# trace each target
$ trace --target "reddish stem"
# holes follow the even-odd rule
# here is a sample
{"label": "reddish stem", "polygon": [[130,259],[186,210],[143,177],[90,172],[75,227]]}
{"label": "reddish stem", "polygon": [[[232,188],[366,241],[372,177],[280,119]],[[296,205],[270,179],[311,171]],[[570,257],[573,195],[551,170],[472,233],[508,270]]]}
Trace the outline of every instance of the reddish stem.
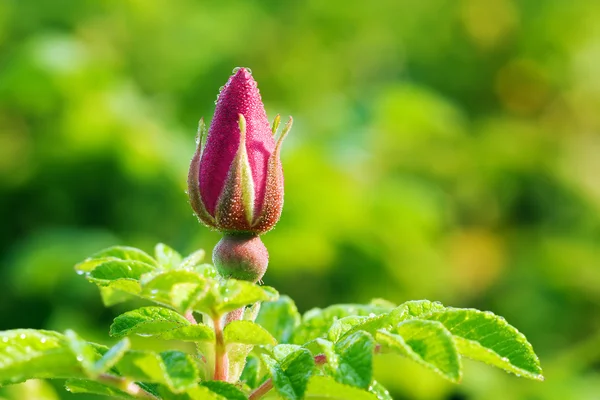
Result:
{"label": "reddish stem", "polygon": [[222,327],[221,322],[221,318],[219,317],[213,319],[214,328],[216,341],[215,342],[215,363],[214,380],[227,381],[228,375],[228,359],[225,346]]}

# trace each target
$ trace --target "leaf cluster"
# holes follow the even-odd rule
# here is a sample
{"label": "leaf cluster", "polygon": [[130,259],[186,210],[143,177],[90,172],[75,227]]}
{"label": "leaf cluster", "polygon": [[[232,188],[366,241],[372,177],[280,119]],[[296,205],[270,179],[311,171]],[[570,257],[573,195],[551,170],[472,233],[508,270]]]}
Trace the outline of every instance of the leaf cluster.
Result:
{"label": "leaf cluster", "polygon": [[[373,360],[379,353],[395,353],[434,371],[452,382],[460,382],[462,375],[461,358],[465,357],[486,363],[523,377],[543,380],[538,358],[524,336],[501,317],[473,309],[458,309],[425,300],[406,302],[398,306],[378,299],[366,305],[345,304],[310,310],[301,316],[291,298],[278,295],[274,289],[248,282],[220,277],[211,265],[203,263],[204,251],[198,251],[185,258],[166,245],[158,244],[153,257],[137,249],[125,247],[113,247],[96,254],[76,266],[77,271],[99,287],[104,303],[108,306],[134,298],[141,298],[153,304],[126,312],[116,317],[109,330],[110,337],[121,340],[111,347],[85,341],[71,330],[64,333],[24,329],[0,332],[0,385],[22,382],[31,378],[66,379],[66,390],[130,399],[135,398],[188,400],[201,399],[259,399],[275,395],[285,399],[319,398],[324,399],[391,399],[387,390],[373,378]],[[175,350],[159,352],[132,349],[129,337],[136,335],[195,343],[196,352],[191,353]],[[215,349],[222,345],[228,356],[228,382],[213,380]],[[236,311],[236,319],[226,316]]]}

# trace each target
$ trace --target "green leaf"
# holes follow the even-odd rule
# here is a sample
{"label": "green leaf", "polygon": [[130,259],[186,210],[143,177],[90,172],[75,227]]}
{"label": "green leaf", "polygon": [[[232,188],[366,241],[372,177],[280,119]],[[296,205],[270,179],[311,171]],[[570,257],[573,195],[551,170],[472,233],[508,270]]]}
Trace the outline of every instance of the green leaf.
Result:
{"label": "green leaf", "polygon": [[418,318],[423,315],[438,311],[444,310],[446,308],[439,302],[434,302],[427,300],[411,300],[413,301],[408,301],[398,306],[390,312],[389,317],[390,326],[398,323],[407,319]]}
{"label": "green leaf", "polygon": [[259,313],[255,321],[274,336],[278,343],[290,343],[295,328],[300,324],[301,318],[295,304],[291,298],[287,296],[281,296],[278,300],[269,302],[262,302]]}
{"label": "green leaf", "polygon": [[294,332],[292,342],[296,344],[303,344],[319,337],[326,337],[328,332],[334,321],[344,317],[353,316],[374,316],[386,313],[390,311],[389,307],[385,307],[375,304],[370,305],[352,304],[342,304],[330,306],[324,309],[315,308],[310,310],[303,315],[301,323]]}
{"label": "green leaf", "polygon": [[378,400],[394,400],[387,389],[381,384],[377,381],[373,380],[369,388],[368,387],[369,392],[374,394],[375,395],[376,395]]}
{"label": "green leaf", "polygon": [[77,379],[70,379],[65,382],[65,389],[72,393],[83,393],[100,395],[126,399],[137,399],[137,398],[127,393],[112,386],[91,380]]}
{"label": "green leaf", "polygon": [[154,267],[158,266],[155,260],[146,253],[136,248],[123,246],[115,246],[103,250],[93,255],[75,266],[76,270],[81,273],[85,273],[93,271],[97,266],[109,261],[121,260],[124,261],[136,261],[144,263]]}
{"label": "green leaf", "polygon": [[191,254],[184,259],[183,260],[180,264],[178,268],[178,269],[191,270],[198,266],[203,260],[205,256],[205,251],[202,249],[200,249]]}
{"label": "green leaf", "polygon": [[226,382],[220,381],[204,381],[201,385],[207,388],[213,392],[223,397],[228,400],[247,400],[248,398],[239,388],[232,384]]}
{"label": "green leaf", "polygon": [[95,364],[93,368],[95,373],[104,373],[111,369],[122,358],[126,351],[128,351],[130,347],[130,342],[128,338],[124,338],[108,350]]}
{"label": "green leaf", "polygon": [[172,390],[177,393],[182,392],[191,387],[198,381],[198,372],[195,364],[188,354],[177,351],[171,351],[158,354],[147,351],[127,351],[119,362],[115,366],[120,375],[129,377],[134,380],[139,381],[165,384]]}
{"label": "green leaf", "polygon": [[354,328],[354,327],[362,325],[365,321],[369,320],[369,317],[363,316],[347,316],[334,321],[327,333],[328,340],[335,342],[339,340],[343,335]]}
{"label": "green leaf", "polygon": [[429,320],[438,321],[444,325],[451,333],[461,354],[474,360],[481,361],[509,372],[532,379],[543,380],[542,371],[538,358],[534,352],[532,347],[523,334],[507,323],[505,319],[490,312],[485,312],[473,309],[466,309],[448,308],[441,311],[437,311],[421,317]]}
{"label": "green leaf", "polygon": [[332,377],[320,376],[312,376],[308,383],[308,387],[305,394],[305,399],[338,400],[377,400],[377,396],[368,392],[355,387],[345,385],[335,381]]}
{"label": "green leaf", "polygon": [[123,337],[129,335],[136,334],[144,336],[154,336],[179,327],[190,325],[189,321],[175,311],[162,307],[151,306],[141,308],[127,312],[116,317],[110,328],[109,334],[114,337]]}
{"label": "green leaf", "polygon": [[189,355],[180,351],[167,351],[159,353],[166,368],[166,372],[170,382],[169,386],[175,389],[182,388],[188,388],[194,385],[199,379],[198,371],[196,365]]}
{"label": "green leaf", "polygon": [[[87,275],[87,279],[101,287],[107,287],[115,291],[125,292],[130,294],[139,295],[140,291],[140,285],[139,280],[143,274],[153,271],[156,267],[139,261],[110,260],[99,265]],[[110,301],[116,300],[111,296]]]}
{"label": "green leaf", "polygon": [[194,306],[196,310],[207,312],[212,315],[222,315],[228,312],[233,311],[244,306],[263,301],[272,301],[278,299],[278,294],[274,289],[267,286],[263,286],[250,282],[232,279],[219,282],[221,283],[217,286],[211,288],[210,292]]}
{"label": "green leaf", "polygon": [[[105,307],[110,307],[117,304],[133,299],[137,297],[137,295],[119,290],[114,287],[108,286],[103,286],[99,288],[102,300]],[[134,291],[138,289],[136,288]]]}
{"label": "green leaf", "polygon": [[338,364],[336,380],[341,383],[366,389],[371,383],[373,376],[373,353],[375,345],[375,341],[371,335],[363,331],[358,331],[346,337],[334,345],[334,350],[338,357]]}
{"label": "green leaf", "polygon": [[[172,400],[228,400],[227,398],[220,395],[214,392],[208,388],[200,385],[197,385],[185,391],[186,398],[175,398]],[[161,399],[167,400],[169,399],[160,393],[157,393],[157,397]]]}
{"label": "green leaf", "polygon": [[270,369],[274,387],[281,397],[285,399],[294,400],[302,399],[315,366],[313,357],[307,349],[300,348],[291,352],[279,362],[267,355],[262,355],[263,359]]}
{"label": "green leaf", "polygon": [[173,269],[178,268],[182,261],[181,255],[176,251],[170,247],[162,243],[160,243],[155,246],[155,256],[156,260],[161,267],[165,269]]}
{"label": "green leaf", "polygon": [[232,321],[226,325],[223,332],[224,338],[226,344],[232,343],[236,343],[256,345],[275,345],[277,344],[275,339],[269,332],[259,325],[250,321]]}
{"label": "green leaf", "polygon": [[22,382],[29,379],[40,378],[84,378],[85,376],[80,364],[69,347],[66,339],[62,334],[50,331],[23,329],[12,330],[0,332],[0,385]]}
{"label": "green leaf", "polygon": [[64,336],[70,349],[73,353],[79,363],[80,363],[83,370],[88,376],[94,377],[99,373],[95,370],[94,366],[96,362],[100,357],[100,356],[93,346],[79,337],[73,330],[67,330]]}
{"label": "green leaf", "polygon": [[240,377],[240,381],[244,382],[248,387],[252,388],[256,388],[261,382],[261,376],[262,378],[261,369],[261,362],[257,355],[249,354],[246,361],[243,371]]}
{"label": "green leaf", "polygon": [[147,298],[155,302],[176,308],[183,313],[191,309],[191,308],[199,296],[204,296],[209,284],[206,279],[195,272],[183,270],[173,270],[150,276],[142,280],[142,295]]}
{"label": "green leaf", "polygon": [[461,366],[459,356],[451,334],[441,323],[435,321],[413,320],[408,320],[399,324],[392,332],[380,331],[376,333],[376,339],[381,345],[398,353],[438,373],[444,377],[454,382],[458,382],[461,377]]}
{"label": "green leaf", "polygon": [[214,342],[215,338],[214,332],[212,328],[206,325],[202,324],[193,325],[183,326],[160,334],[159,337],[165,340],[176,340],[196,342]]}

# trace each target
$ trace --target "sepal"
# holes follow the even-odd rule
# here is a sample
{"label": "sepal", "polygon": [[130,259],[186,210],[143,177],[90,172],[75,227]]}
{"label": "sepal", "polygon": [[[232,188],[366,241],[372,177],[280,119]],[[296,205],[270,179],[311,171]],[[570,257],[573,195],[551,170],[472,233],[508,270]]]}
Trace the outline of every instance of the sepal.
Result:
{"label": "sepal", "polygon": [[218,200],[215,215],[217,225],[221,231],[230,232],[252,232],[251,224],[254,214],[254,184],[246,146],[246,121],[243,115],[239,113],[239,119],[240,139],[239,146],[229,171],[222,191]]}
{"label": "sepal", "polygon": [[200,193],[199,183],[198,179],[201,159],[203,150],[203,141],[206,135],[206,126],[203,118],[200,118],[196,139],[196,151],[191,162],[188,177],[188,194],[191,206],[200,221],[208,227],[212,229],[217,229],[216,221],[208,212],[202,200],[202,197]]}
{"label": "sepal", "polygon": [[276,146],[268,161],[266,185],[264,202],[262,209],[252,225],[252,229],[256,232],[262,234],[272,229],[279,220],[283,208],[284,192],[284,187],[283,172],[280,157],[280,151],[283,141],[291,129],[294,119],[290,116],[288,121],[284,127],[280,136],[277,141]]}

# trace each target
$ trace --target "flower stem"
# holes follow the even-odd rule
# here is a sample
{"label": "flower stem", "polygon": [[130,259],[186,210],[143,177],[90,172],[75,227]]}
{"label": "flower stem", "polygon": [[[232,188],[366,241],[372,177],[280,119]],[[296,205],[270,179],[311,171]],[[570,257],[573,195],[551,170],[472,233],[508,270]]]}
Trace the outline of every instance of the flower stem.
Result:
{"label": "flower stem", "polygon": [[221,316],[213,318],[214,329],[215,333],[215,363],[214,380],[227,381],[228,377],[228,359],[225,345],[224,341]]}

